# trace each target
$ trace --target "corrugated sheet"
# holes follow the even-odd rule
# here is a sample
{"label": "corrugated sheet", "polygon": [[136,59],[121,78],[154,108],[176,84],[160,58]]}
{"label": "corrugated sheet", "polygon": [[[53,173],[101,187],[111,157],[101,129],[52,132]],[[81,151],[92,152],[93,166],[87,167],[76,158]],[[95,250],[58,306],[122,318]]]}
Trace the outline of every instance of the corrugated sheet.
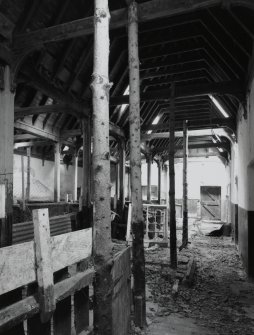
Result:
{"label": "corrugated sheet", "polygon": [[[27,222],[18,223],[13,225],[13,244],[16,244],[25,242],[33,240],[34,237],[33,222],[31,221]],[[54,236],[66,233],[71,232],[71,214],[67,214],[67,215],[56,216],[50,218],[50,230],[51,236]]]}

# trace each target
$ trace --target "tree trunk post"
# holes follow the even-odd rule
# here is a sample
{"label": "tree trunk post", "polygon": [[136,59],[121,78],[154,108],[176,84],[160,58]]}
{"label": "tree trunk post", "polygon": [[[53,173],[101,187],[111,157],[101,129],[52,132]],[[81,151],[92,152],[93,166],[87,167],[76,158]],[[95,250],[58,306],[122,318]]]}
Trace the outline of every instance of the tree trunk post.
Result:
{"label": "tree trunk post", "polygon": [[182,243],[182,247],[186,247],[188,243],[188,191],[187,174],[188,154],[188,121],[184,121],[183,124],[183,222]]}
{"label": "tree trunk post", "polygon": [[147,201],[150,202],[151,202],[151,170],[152,160],[152,156],[149,154],[147,158]]}
{"label": "tree trunk post", "polygon": [[120,163],[119,167],[120,167],[119,171],[120,185],[119,199],[120,205],[120,211],[122,212],[124,207],[125,201],[125,143],[124,139],[120,139],[119,141],[120,157],[119,163]]}
{"label": "tree trunk post", "polygon": [[60,143],[58,142],[56,143],[55,144],[55,161],[54,178],[54,201],[56,202],[60,202]]}
{"label": "tree trunk post", "polygon": [[[5,247],[12,244],[13,207],[13,155],[14,133],[14,98],[15,96],[11,81],[12,75],[10,66],[0,65],[0,115],[1,119],[0,126],[0,247]],[[22,299],[22,293],[20,289],[18,289],[1,296],[0,305],[0,309],[5,307]],[[23,323],[20,323],[7,332],[6,330],[6,334],[11,335],[24,335],[24,330]]]}
{"label": "tree trunk post", "polygon": [[92,219],[91,196],[91,126],[90,119],[82,119],[83,146],[83,171],[82,194],[82,211],[83,215],[82,224],[81,228],[86,228],[91,227],[92,223]]}
{"label": "tree trunk post", "polygon": [[75,201],[79,200],[77,198],[77,193],[78,177],[78,149],[77,152],[76,151],[73,159],[74,171],[73,189],[73,201],[77,202]]}
{"label": "tree trunk post", "polygon": [[22,183],[22,208],[23,214],[24,216],[25,206],[25,178],[24,161],[24,155],[21,155],[21,167]]}
{"label": "tree trunk post", "polygon": [[170,130],[169,157],[169,191],[170,213],[170,262],[172,268],[177,268],[177,247],[176,224],[175,200],[175,168],[174,164],[175,148],[175,97],[174,99],[175,91],[175,86],[172,82],[171,89],[170,109],[169,122],[170,122],[169,126]]}
{"label": "tree trunk post", "polygon": [[129,61],[129,76],[130,80],[129,111],[130,137],[130,157],[131,179],[131,191],[132,213],[133,250],[133,265],[134,287],[134,300],[140,302],[135,305],[135,324],[142,327],[145,325],[146,319],[145,286],[145,265],[143,240],[144,228],[144,223],[142,201],[141,178],[141,164],[140,141],[140,91],[139,82],[140,84],[139,69],[138,42],[138,11],[136,2],[132,2],[129,7],[128,12],[128,39]]}
{"label": "tree trunk post", "polygon": [[91,85],[93,96],[93,135],[94,139],[93,146],[93,162],[94,184],[94,209],[93,232],[93,248],[94,262],[96,274],[94,285],[94,334],[103,335],[110,335],[113,333],[112,324],[112,306],[113,282],[111,270],[113,263],[111,233],[110,186],[110,159],[109,136],[109,91],[111,86],[109,82],[108,74],[109,48],[109,21],[110,17],[107,0],[95,0],[94,27],[94,65]]}
{"label": "tree trunk post", "polygon": [[158,171],[158,202],[160,205],[161,201],[161,184],[162,168],[162,164],[161,160],[159,160],[157,161]]}
{"label": "tree trunk post", "polygon": [[0,79],[2,79],[2,85],[0,85],[0,115],[1,117],[0,128],[0,197],[1,206],[0,207],[0,229],[1,247],[6,246],[11,244],[12,240],[13,207],[13,154],[14,132],[14,94],[11,87],[11,75],[9,66],[0,66]]}
{"label": "tree trunk post", "polygon": [[29,147],[27,147],[27,181],[26,194],[26,198],[27,202],[30,200],[31,186],[30,187],[31,183],[31,148]]}

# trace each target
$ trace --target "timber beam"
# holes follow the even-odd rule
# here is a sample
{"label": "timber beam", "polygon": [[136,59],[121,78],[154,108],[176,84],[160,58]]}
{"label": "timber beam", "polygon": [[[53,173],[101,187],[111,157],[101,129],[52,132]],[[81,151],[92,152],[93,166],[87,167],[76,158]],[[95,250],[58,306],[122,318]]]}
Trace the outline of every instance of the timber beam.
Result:
{"label": "timber beam", "polygon": [[23,142],[15,143],[14,145],[14,149],[17,149],[22,147],[24,147],[22,148],[27,147],[42,146],[49,145],[49,142],[47,141],[30,141],[28,142]]}
{"label": "timber beam", "polygon": [[49,97],[64,104],[76,112],[77,117],[85,117],[89,115],[91,109],[88,103],[84,103],[84,102],[73,99],[70,95],[68,95],[54,87],[48,80],[43,77],[34,69],[30,67],[22,68],[22,77],[27,81],[29,85],[37,89],[42,92]]}
{"label": "timber beam", "polygon": [[29,134],[17,134],[15,135],[14,136],[14,142],[17,141],[25,141],[29,140],[38,139],[38,136]]}
{"label": "timber beam", "polygon": [[[224,81],[226,82],[212,83],[194,85],[176,86],[175,91],[175,99],[187,98],[189,97],[209,95],[209,94],[216,95],[233,95],[237,96],[244,93],[244,85],[239,81]],[[162,101],[166,101],[170,100],[171,89],[164,89],[162,90],[152,90],[146,93],[142,93],[140,97],[141,101],[156,101],[160,100]],[[110,98],[110,106],[122,105],[123,104],[128,104],[129,100],[129,95],[123,95],[125,96],[113,97]]]}
{"label": "timber beam", "polygon": [[[121,138],[125,138],[125,134],[123,130],[118,126],[110,122],[109,125],[109,131],[110,135],[115,136],[113,135],[117,136]],[[71,130],[65,130],[61,132],[61,137],[64,138],[73,137],[82,135],[82,133],[81,129],[73,129]]]}
{"label": "timber beam", "polygon": [[[196,149],[215,148],[223,148],[227,150],[228,151],[230,151],[230,146],[228,142],[219,142],[217,143],[206,143],[200,144],[202,143],[197,144],[195,143],[189,144],[188,148],[191,149]],[[154,147],[152,150],[154,154],[156,154],[164,151],[168,151],[168,146],[164,146],[166,147]],[[183,148],[183,145],[175,145],[175,151],[184,149]]]}
{"label": "timber beam", "polygon": [[[231,141],[232,143],[232,139],[231,136],[224,130],[226,129],[220,128],[213,129],[209,128],[211,129],[188,130],[188,136],[189,138],[196,137],[210,136],[214,136],[215,134],[221,137],[225,137]],[[168,139],[169,137],[169,132],[162,132],[160,133],[142,134],[141,138],[143,142],[150,141],[156,139]],[[175,133],[175,138],[183,137],[183,131],[178,131],[176,132]]]}
{"label": "timber beam", "polygon": [[[46,43],[60,41],[93,34],[94,28],[94,16],[84,18],[61,24],[31,32],[26,33],[16,34],[13,39],[13,46],[14,50],[19,52],[24,50],[40,48]],[[152,0],[144,3],[138,4],[138,9],[139,13],[138,18],[140,23],[181,14],[215,6],[223,3],[223,0],[192,0],[191,2],[174,0],[169,1],[167,0]],[[127,8],[116,10],[111,12],[110,29],[112,30],[126,27],[128,21]],[[252,0],[227,0],[227,3],[232,6],[243,6],[249,8],[254,9],[254,4]]]}
{"label": "timber beam", "polygon": [[[217,119],[213,119],[195,120],[189,121],[188,125],[189,129],[210,128],[217,127],[227,127],[234,131],[235,127],[235,124],[233,120],[234,119],[229,118],[225,119],[221,118],[215,118]],[[156,125],[144,126],[142,126],[142,131],[153,130],[151,131],[164,130],[169,130],[169,124],[165,123],[160,123]],[[179,121],[175,123],[175,129],[180,131],[183,127],[183,123]]]}
{"label": "timber beam", "polygon": [[42,138],[47,140],[49,141],[60,142],[69,146],[73,146],[74,144],[73,142],[62,138],[59,133],[59,132],[45,130],[35,126],[22,121],[16,121],[14,124],[14,128],[27,132],[29,134],[37,136],[38,138]]}
{"label": "timber beam", "polygon": [[15,111],[14,116],[15,119],[22,118],[29,115],[38,115],[46,113],[61,113],[78,114],[69,105],[65,104],[54,104],[52,105],[37,106],[21,107],[15,107]]}
{"label": "timber beam", "polygon": [[5,39],[10,40],[11,40],[12,36],[12,33],[15,26],[13,22],[12,22],[5,16],[0,12],[0,35],[4,37]]}

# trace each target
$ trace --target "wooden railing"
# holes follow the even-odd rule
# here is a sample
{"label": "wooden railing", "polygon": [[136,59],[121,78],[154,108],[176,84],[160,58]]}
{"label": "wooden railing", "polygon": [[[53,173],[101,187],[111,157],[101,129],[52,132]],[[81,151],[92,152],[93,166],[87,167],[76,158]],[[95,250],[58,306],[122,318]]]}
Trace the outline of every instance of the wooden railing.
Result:
{"label": "wooden railing", "polygon": [[[21,292],[24,298],[0,310],[0,334],[9,334],[8,330],[23,324],[28,335],[69,335],[73,333],[73,327],[77,335],[89,327],[89,285],[93,285],[94,269],[88,266],[92,255],[92,228],[50,237],[48,213],[47,209],[33,210],[34,237],[33,241],[18,244],[0,249],[0,297],[15,291]],[[117,253],[114,258],[114,264],[112,271],[114,286],[112,306],[113,310],[113,335],[128,334],[130,323],[131,292],[130,247]]]}

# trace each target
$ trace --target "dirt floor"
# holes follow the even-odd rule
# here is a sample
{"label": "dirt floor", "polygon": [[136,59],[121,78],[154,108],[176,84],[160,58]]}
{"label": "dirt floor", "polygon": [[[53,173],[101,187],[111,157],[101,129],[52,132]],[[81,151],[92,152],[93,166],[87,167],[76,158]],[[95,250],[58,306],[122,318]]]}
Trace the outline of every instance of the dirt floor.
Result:
{"label": "dirt floor", "polygon": [[[204,335],[213,334],[234,334],[245,335],[254,334],[254,283],[247,278],[237,251],[231,237],[209,237],[204,234],[220,226],[210,223],[192,221],[190,229],[190,243],[187,253],[194,255],[196,262],[196,269],[192,286],[187,287],[180,283],[177,295],[172,293],[172,288],[177,274],[168,267],[169,259],[169,249],[152,247],[146,250],[147,306],[147,316],[148,328],[144,331],[136,329],[134,333],[156,335],[188,335],[200,334]],[[181,240],[181,230],[177,230],[179,241]]]}

